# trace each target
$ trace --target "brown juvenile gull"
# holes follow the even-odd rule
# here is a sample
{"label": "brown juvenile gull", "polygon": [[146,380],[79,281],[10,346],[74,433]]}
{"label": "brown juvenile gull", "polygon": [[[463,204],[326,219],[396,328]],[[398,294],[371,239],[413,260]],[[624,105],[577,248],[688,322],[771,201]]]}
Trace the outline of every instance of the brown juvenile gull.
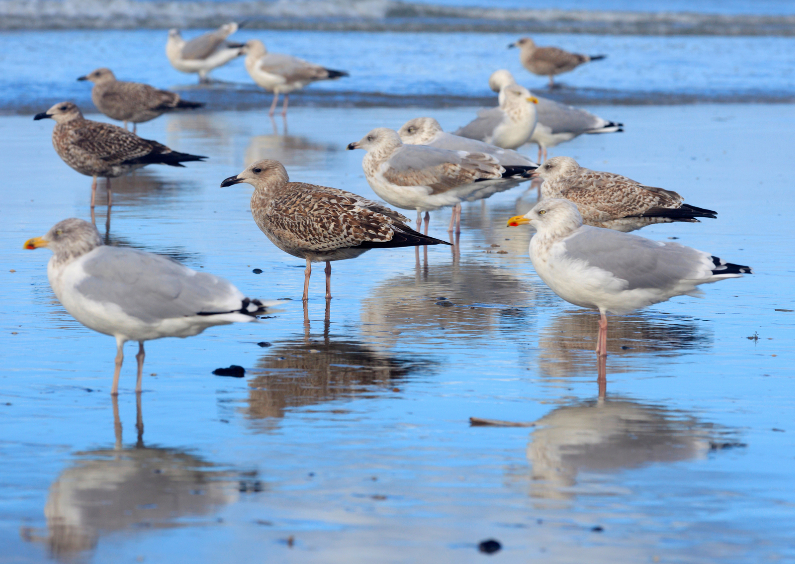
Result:
{"label": "brown juvenile gull", "polygon": [[56,121],[52,137],[53,146],[58,154],[67,165],[82,174],[93,177],[91,203],[92,209],[95,204],[95,195],[98,177],[106,177],[108,194],[108,205],[112,206],[112,197],[110,179],[124,175],[133,170],[152,164],[162,164],[179,167],[183,167],[182,162],[201,161],[207,157],[177,152],[155,141],[143,139],[119,126],[85,119],[77,106],[71,102],[62,102],[52,106],[49,110],[35,115],[34,120],[50,118]]}
{"label": "brown juvenile gull", "polygon": [[[582,109],[559,103],[553,100],[537,96],[537,123],[528,142],[537,144],[539,148],[538,161],[542,162],[547,159],[547,149],[561,143],[569,141],[583,134],[594,134],[618,132],[623,132],[623,124],[606,120]],[[489,86],[492,91],[499,93],[503,86],[517,83],[510,72],[504,69],[493,72],[489,79]]]}
{"label": "brown juvenile gull", "polygon": [[476,119],[455,131],[455,135],[478,140],[507,149],[515,149],[528,142],[536,125],[537,119],[536,105],[539,101],[525,88],[516,84],[510,84],[501,89],[499,95],[499,107],[480,110]]}
{"label": "brown juvenile gull", "polygon": [[576,53],[572,53],[556,47],[537,47],[531,38],[525,37],[509,45],[508,48],[520,47],[520,61],[527,70],[534,74],[549,77],[549,89],[554,87],[554,76],[562,73],[569,72],[584,63],[597,60],[604,59],[606,55],[598,55],[590,56]]}
{"label": "brown juvenile gull", "polygon": [[512,217],[508,222],[509,227],[530,223],[537,231],[530,241],[529,254],[536,273],[558,296],[577,306],[598,309],[601,314],[596,352],[600,358],[607,355],[607,312],[621,314],[667,300],[678,295],[699,296],[698,285],[741,276],[752,271],[749,267],[729,263],[708,253],[671,242],[660,242],[608,229],[584,225],[576,205],[568,199],[543,199],[525,215]]}
{"label": "brown juvenile gull", "polygon": [[262,41],[256,40],[248,40],[245,45],[242,52],[246,54],[245,64],[247,71],[255,83],[266,90],[275,94],[268,114],[273,117],[280,93],[285,95],[281,115],[286,116],[290,92],[300,89],[313,82],[338,78],[348,76],[348,72],[329,69],[289,55],[268,52]]}
{"label": "brown juvenile gull", "polygon": [[89,81],[94,83],[91,94],[93,103],[101,113],[115,120],[123,121],[126,130],[128,121],[133,123],[133,133],[137,132],[137,124],[147,122],[169,111],[177,109],[196,109],[205,104],[182,100],[177,93],[158,89],[143,83],[130,82],[117,80],[113,72],[107,68],[99,68],[84,76],[79,77],[77,81]]}
{"label": "brown juvenile gull", "polygon": [[227,178],[221,184],[221,188],[245,182],[255,187],[250,204],[254,221],[271,242],[286,253],[306,260],[303,300],[307,301],[312,262],[326,262],[326,300],[331,299],[330,289],[331,261],[354,258],[371,249],[443,244],[449,243],[416,232],[407,225],[407,218],[387,207],[350,192],[328,187],[290,181],[284,166],[278,161],[265,159],[255,162],[238,175]]}
{"label": "brown juvenile gull", "polygon": [[623,176],[608,172],[600,172],[581,167],[571,157],[553,157],[540,166],[534,173],[544,179],[541,189],[541,198],[564,198],[576,204],[585,224],[627,232],[658,223],[687,222],[699,222],[697,218],[702,217],[715,219],[717,212],[685,204],[682,196],[675,192],[642,184]]}
{"label": "brown juvenile gull", "polygon": [[213,31],[197,37],[186,42],[181,36],[177,29],[170,29],[166,47],[166,54],[173,67],[180,72],[189,73],[199,73],[200,82],[208,82],[210,71],[229,62],[242,54],[242,44],[227,42],[226,38],[238,30],[239,26],[234,22],[230,22]]}
{"label": "brown juvenile gull", "polygon": [[89,328],[116,338],[117,348],[112,394],[117,396],[120,370],[123,362],[123,344],[129,340],[139,341],[136,393],[141,393],[144,356],[144,341],[166,337],[186,337],[196,335],[214,325],[255,321],[256,315],[267,312],[267,308],[278,303],[248,299],[228,281],[205,272],[194,271],[169,258],[135,249],[103,245],[95,225],[72,217],[55,224],[45,236],[30,239],[23,244],[26,249],[46,247],[53,251],[48,267],[48,277],[51,287],[65,309],[78,321]]}
{"label": "brown juvenile gull", "polygon": [[[483,181],[500,179],[527,177],[535,168],[528,166],[502,166],[494,156],[481,152],[456,151],[421,145],[405,145],[396,131],[386,128],[375,128],[359,141],[348,145],[347,150],[362,149],[368,151],[361,163],[368,182],[376,194],[390,204],[400,208],[417,210],[417,229],[420,229],[421,213],[425,211],[425,233],[427,234],[430,210],[448,206],[455,206],[466,199],[479,199],[478,191],[493,192],[493,187]],[[451,220],[449,231],[455,230],[460,233],[460,218],[454,214]]]}

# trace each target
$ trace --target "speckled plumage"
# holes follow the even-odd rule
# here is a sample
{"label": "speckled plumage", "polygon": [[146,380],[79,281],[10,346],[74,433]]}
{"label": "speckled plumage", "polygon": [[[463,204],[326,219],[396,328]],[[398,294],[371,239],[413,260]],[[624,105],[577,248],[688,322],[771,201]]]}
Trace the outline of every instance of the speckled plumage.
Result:
{"label": "speckled plumage", "polygon": [[523,38],[508,47],[520,46],[520,61],[527,70],[534,74],[542,76],[548,76],[550,80],[550,87],[554,85],[553,76],[570,71],[587,62],[604,58],[603,55],[590,56],[566,51],[556,47],[537,47],[531,38]]}
{"label": "speckled plumage", "polygon": [[555,157],[548,160],[537,169],[537,174],[545,180],[541,187],[542,198],[564,198],[576,204],[585,224],[627,232],[657,223],[686,222],[698,222],[697,217],[715,218],[716,212],[684,204],[684,198],[678,193],[660,188],[646,186],[618,174],[595,171],[581,167],[574,159],[567,157]]}

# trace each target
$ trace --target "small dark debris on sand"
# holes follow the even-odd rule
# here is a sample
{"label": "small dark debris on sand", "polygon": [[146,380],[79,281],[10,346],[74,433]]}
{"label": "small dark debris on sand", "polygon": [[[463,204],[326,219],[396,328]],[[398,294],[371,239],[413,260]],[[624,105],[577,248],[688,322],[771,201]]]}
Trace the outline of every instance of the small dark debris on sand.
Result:
{"label": "small dark debris on sand", "polygon": [[255,274],[261,274],[263,272],[262,269],[256,268],[251,271]]}
{"label": "small dark debris on sand", "polygon": [[747,446],[747,444],[739,442],[720,442],[710,441],[709,446],[712,451],[722,450],[734,448],[743,448]]}
{"label": "small dark debris on sand", "polygon": [[478,548],[479,551],[486,554],[492,554],[498,552],[502,547],[500,543],[496,540],[492,539],[488,539],[483,541],[479,543]]}
{"label": "small dark debris on sand", "polygon": [[469,421],[471,426],[487,426],[510,427],[534,427],[536,423],[520,422],[515,422],[474,417],[470,417]]}
{"label": "small dark debris on sand", "polygon": [[219,368],[213,371],[213,375],[240,378],[244,377],[245,373],[245,369],[243,367],[236,365],[232,365],[227,368]]}
{"label": "small dark debris on sand", "polygon": [[258,342],[257,345],[264,348],[266,347],[270,347],[272,343],[263,341],[264,342]]}
{"label": "small dark debris on sand", "polygon": [[438,301],[434,304],[436,305],[444,307],[452,307],[454,304],[451,302],[447,300],[443,300],[445,301]]}
{"label": "small dark debris on sand", "polygon": [[591,528],[592,533],[593,532],[598,532],[600,533],[604,531],[604,529],[602,526],[598,525]]}

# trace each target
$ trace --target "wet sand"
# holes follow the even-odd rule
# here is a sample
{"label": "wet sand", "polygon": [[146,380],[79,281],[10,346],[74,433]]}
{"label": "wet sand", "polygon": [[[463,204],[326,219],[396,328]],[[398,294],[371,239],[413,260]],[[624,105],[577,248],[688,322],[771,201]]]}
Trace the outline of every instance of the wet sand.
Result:
{"label": "wet sand", "polygon": [[[0,143],[5,165],[0,236],[4,267],[0,287],[3,355],[0,403],[2,425],[1,562],[80,561],[94,562],[165,561],[225,562],[253,560],[320,562],[477,561],[479,542],[492,537],[503,545],[497,557],[554,562],[755,562],[793,558],[793,436],[795,305],[791,281],[795,262],[791,146],[795,117],[787,104],[647,107],[613,106],[594,110],[626,124],[626,133],[583,137],[550,152],[574,157],[585,167],[612,171],[682,193],[690,204],[719,211],[718,220],[650,227],[641,236],[678,241],[755,269],[754,275],[705,287],[705,299],[680,298],[610,321],[607,397],[598,399],[594,350],[597,316],[559,300],[535,275],[527,255],[529,230],[505,227],[506,218],[528,210],[536,196],[519,188],[464,207],[460,254],[434,246],[416,267],[414,250],[371,251],[357,259],[334,263],[331,307],[326,321],[321,271],[314,271],[306,324],[300,300],[304,264],[272,247],[250,218],[248,185],[221,189],[218,184],[256,158],[279,158],[295,180],[330,185],[374,197],[360,170],[363,152],[343,149],[375,126],[397,127],[414,116],[433,114],[448,131],[469,120],[476,109],[291,108],[287,135],[279,119],[277,135],[264,111],[178,114],[142,125],[138,134],[211,159],[179,169],[153,166],[114,183],[114,204],[107,241],[166,254],[229,279],[249,296],[293,299],[263,323],[212,328],[198,337],[149,342],[141,403],[134,395],[134,346],[128,345],[117,406],[110,398],[114,340],[83,328],[62,309],[46,281],[47,250],[24,251],[21,244],[67,216],[89,218],[90,181],[62,164],[49,143],[53,123],[17,116],[0,117]],[[534,424],[528,428],[470,427],[470,416]],[[450,210],[432,213],[431,234],[445,239]],[[247,368],[244,380],[212,376],[212,370],[234,364]],[[96,223],[104,228],[106,207],[98,206]]]}

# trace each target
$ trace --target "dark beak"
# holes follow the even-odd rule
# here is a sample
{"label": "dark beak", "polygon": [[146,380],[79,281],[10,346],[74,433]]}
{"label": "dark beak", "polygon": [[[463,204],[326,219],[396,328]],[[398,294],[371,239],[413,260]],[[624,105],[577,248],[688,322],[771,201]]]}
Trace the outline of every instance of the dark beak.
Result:
{"label": "dark beak", "polygon": [[238,177],[237,175],[226,178],[227,179],[223,180],[220,186],[223,187],[228,187],[242,182]]}
{"label": "dark beak", "polygon": [[46,112],[42,112],[35,115],[33,119],[35,120],[39,120],[44,119],[51,118],[53,117]]}
{"label": "dark beak", "polygon": [[77,78],[77,81],[87,81],[88,79],[88,77],[86,76],[82,76]]}
{"label": "dark beak", "polygon": [[511,43],[513,44],[509,44],[507,48],[514,48],[516,47],[516,43]]}
{"label": "dark beak", "polygon": [[354,142],[347,145],[347,150],[354,150],[358,148],[358,144],[355,142]]}

